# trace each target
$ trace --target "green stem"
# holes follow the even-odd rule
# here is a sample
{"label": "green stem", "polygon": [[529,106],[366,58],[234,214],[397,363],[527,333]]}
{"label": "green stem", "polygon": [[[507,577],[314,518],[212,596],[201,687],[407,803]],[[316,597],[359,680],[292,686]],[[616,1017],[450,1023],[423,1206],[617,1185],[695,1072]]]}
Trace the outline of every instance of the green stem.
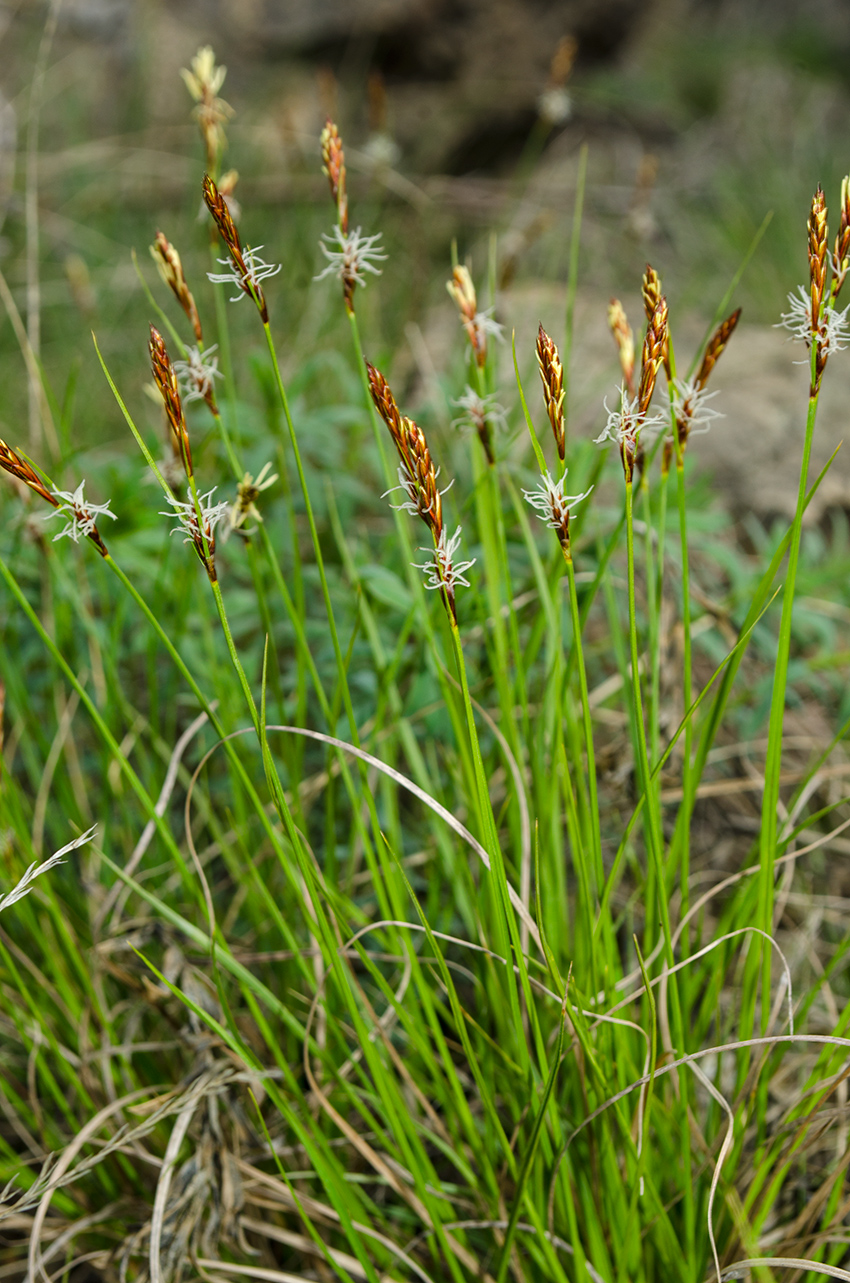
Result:
{"label": "green stem", "polygon": [[[813,343],[811,361],[812,383],[809,399],[796,508],[792,529],[782,608],[770,714],[759,848],[760,867],[758,924],[766,934],[773,935],[774,869],[777,844],[777,812],[779,800],[784,714],[788,677],[793,607],[801,541],[802,520],[806,496],[806,488],[819,396],[815,370],[817,345]],[[761,1032],[766,1032],[770,1011],[771,969],[772,951],[765,941],[762,945],[762,993]]]}

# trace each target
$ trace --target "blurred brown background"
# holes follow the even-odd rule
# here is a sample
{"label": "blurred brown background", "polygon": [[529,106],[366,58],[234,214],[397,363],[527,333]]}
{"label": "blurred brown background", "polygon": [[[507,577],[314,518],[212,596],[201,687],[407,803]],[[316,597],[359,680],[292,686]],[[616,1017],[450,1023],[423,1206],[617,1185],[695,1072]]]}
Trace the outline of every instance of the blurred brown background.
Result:
{"label": "blurred brown background", "polygon": [[[580,262],[575,400],[580,430],[592,430],[617,366],[603,320],[609,294],[620,294],[637,326],[639,277],[648,258],[659,268],[686,348],[698,335],[771,210],[772,220],[736,293],[746,321],[723,363],[736,417],[732,432],[714,433],[699,446],[733,505],[756,502],[766,514],[788,507],[781,467],[795,439],[803,376],[773,325],[805,267],[804,225],[811,192],[820,180],[833,204],[850,161],[850,7],[845,0],[414,0],[65,0],[6,0],[0,7],[0,218],[0,263],[22,312],[25,308],[25,215],[28,174],[37,184],[44,361],[61,376],[69,364],[67,310],[98,330],[121,377],[142,379],[138,346],[145,310],[128,250],[144,248],[163,221],[183,245],[194,236],[201,162],[190,102],[179,73],[202,44],[211,44],[229,70],[222,94],[235,110],[225,162],[241,171],[237,196],[274,259],[283,258],[288,305],[278,318],[295,357],[332,323],[311,282],[319,266],[318,235],[330,223],[326,184],[318,161],[318,132],[327,113],[340,121],[349,157],[354,223],[383,233],[392,262],[364,297],[367,329],[420,399],[453,359],[453,320],[443,287],[453,239],[483,281],[495,232],[500,317],[524,339],[542,315],[559,334],[580,148],[588,144],[588,180]],[[839,431],[848,387],[841,367],[826,390]],[[850,465],[823,490],[828,503],[850,504]],[[33,79],[41,51],[46,70],[34,128]],[[91,422],[105,405],[84,388]],[[4,419],[24,411],[12,388]],[[752,470],[761,481],[753,501]]]}

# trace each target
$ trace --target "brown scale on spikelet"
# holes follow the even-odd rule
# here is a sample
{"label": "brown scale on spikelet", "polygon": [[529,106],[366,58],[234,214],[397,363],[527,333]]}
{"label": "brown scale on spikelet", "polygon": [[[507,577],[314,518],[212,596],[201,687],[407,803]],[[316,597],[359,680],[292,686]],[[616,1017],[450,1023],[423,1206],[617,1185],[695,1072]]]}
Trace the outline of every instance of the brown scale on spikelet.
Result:
{"label": "brown scale on spikelet", "polygon": [[437,472],[424,433],[416,422],[401,414],[385,377],[366,360],[370,391],[375,405],[388,428],[396,446],[401,463],[399,470],[400,487],[408,497],[401,507],[419,516],[429,528],[434,542],[434,563],[420,568],[426,570],[432,581],[425,586],[439,589],[452,622],[457,625],[457,618],[454,585],[458,582],[466,584],[463,573],[473,563],[469,562],[458,563],[455,558],[460,537],[460,528],[450,540],[444,525],[441,494],[437,484]]}
{"label": "brown scale on spikelet", "polygon": [[17,480],[38,494],[54,507],[58,507],[58,501],[45,486],[30,464],[4,441],[0,438],[0,466]]}
{"label": "brown scale on spikelet", "polygon": [[202,329],[195,301],[186,281],[179,253],[161,231],[157,231],[155,242],[150,248],[151,255],[164,282],[172,291],[192,326],[195,336],[200,344],[203,340]]}
{"label": "brown scale on spikelet", "polygon": [[475,287],[468,269],[463,265],[458,265],[453,269],[452,278],[447,284],[447,290],[459,309],[461,321],[469,339],[478,367],[484,369],[487,357],[487,325],[490,313],[484,314],[479,312]]}
{"label": "brown scale on spikelet", "polygon": [[215,170],[220,156],[226,145],[224,123],[235,114],[231,106],[217,95],[226,77],[226,68],[215,64],[215,56],[211,47],[207,46],[198,50],[191,64],[191,69],[181,69],[181,76],[196,104],[193,113],[198,122],[207,155],[207,168]]}
{"label": "brown scale on spikelet", "polygon": [[719,325],[709,340],[694,384],[699,389],[704,388],[711,373],[716,363],[726,346],[739,321],[742,308],[738,308]]}
{"label": "brown scale on spikelet", "polygon": [[563,366],[557,347],[540,323],[536,346],[538,366],[543,387],[548,417],[552,428],[560,461],[563,465],[565,458],[566,438],[563,405],[565,397]]}
{"label": "brown scale on spikelet", "polygon": [[842,180],[841,191],[841,209],[839,230],[836,236],[832,267],[834,275],[832,286],[833,299],[836,299],[843,285],[850,263],[850,177],[846,177]]}
{"label": "brown scale on spikelet", "polygon": [[619,299],[611,298],[608,309],[608,324],[617,345],[621,368],[625,385],[630,395],[634,397],[634,380],[635,350],[633,333],[622,304]]}
{"label": "brown scale on spikelet", "polygon": [[[647,321],[651,322],[655,311],[663,297],[659,275],[651,265],[647,263],[642,283],[642,294]],[[672,376],[672,370],[670,362],[668,337],[665,330],[664,348],[662,358],[668,383]]]}
{"label": "brown scale on spikelet", "polygon": [[226,202],[211,177],[206,173],[203,180],[203,198],[217,226],[223,241],[238,267],[247,271],[244,261],[240,238]]}
{"label": "brown scale on spikelet", "polygon": [[269,319],[264,292],[260,283],[260,277],[274,274],[280,270],[261,263],[252,253],[250,245],[243,248],[238,231],[226,200],[209,174],[205,174],[203,181],[203,197],[230,255],[234,272],[209,276],[212,281],[233,280],[245,294],[253,300],[260,313],[263,324],[267,324]]}
{"label": "brown scale on spikelet", "polygon": [[324,172],[329,180],[332,198],[337,208],[339,227],[344,234],[348,232],[348,207],[346,187],[346,171],[343,145],[337,126],[329,117],[321,135],[321,148]]}
{"label": "brown scale on spikelet", "polygon": [[666,299],[661,296],[649,320],[643,346],[641,371],[638,389],[638,414],[642,418],[646,415],[654,391],[658,369],[662,363],[667,346],[667,330],[668,316]]}
{"label": "brown scale on spikelet", "polygon": [[155,327],[151,324],[149,346],[153,376],[162,397],[172,438],[178,449],[187,478],[191,478],[193,474],[191,450],[177,378],[171,361],[161,335]]}
{"label": "brown scale on spikelet", "polygon": [[813,337],[818,333],[821,308],[824,297],[826,277],[828,232],[827,221],[827,208],[823,191],[819,184],[812,201],[811,212],[807,224],[811,298],[811,325]]}
{"label": "brown scale on spikelet", "polygon": [[438,541],[443,529],[441,497],[436,483],[436,472],[424,434],[418,424],[409,418],[401,415],[385,376],[367,361],[367,367],[370,390],[375,406],[389,429],[401,460],[405,488],[411,501]]}
{"label": "brown scale on spikelet", "polygon": [[73,494],[69,492],[49,491],[31,465],[0,438],[0,468],[6,471],[17,481],[35,492],[55,509],[59,509],[72,519],[64,533],[70,533],[72,525],[75,531],[73,537],[76,543],[79,533],[84,533],[97,548],[103,558],[108,556],[108,550],[95,524],[95,515],[102,512],[114,518],[107,505],[95,505],[91,509],[83,497],[83,484]]}

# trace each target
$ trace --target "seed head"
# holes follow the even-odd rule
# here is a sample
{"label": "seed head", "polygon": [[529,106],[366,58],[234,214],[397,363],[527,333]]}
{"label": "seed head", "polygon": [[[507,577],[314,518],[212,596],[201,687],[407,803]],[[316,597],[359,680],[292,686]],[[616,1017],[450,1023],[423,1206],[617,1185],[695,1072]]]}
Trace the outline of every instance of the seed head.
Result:
{"label": "seed head", "polygon": [[850,175],[842,179],[841,192],[841,209],[839,230],[836,236],[835,246],[832,263],[833,273],[832,293],[833,299],[837,298],[845,279],[850,263]]}
{"label": "seed head", "polygon": [[193,113],[199,124],[207,155],[207,168],[214,171],[217,167],[218,159],[226,144],[226,139],[223,126],[234,113],[230,105],[217,96],[226,76],[226,67],[215,65],[215,56],[211,47],[207,46],[199,49],[191,64],[191,69],[181,69],[181,76],[196,104]]}
{"label": "seed head", "polygon": [[[651,322],[655,311],[663,297],[659,275],[651,265],[647,263],[642,283],[642,294],[647,321]],[[668,380],[672,377],[667,337],[665,333],[664,347],[662,357],[664,363],[666,376]]]}
{"label": "seed head", "polygon": [[559,457],[562,464],[565,458],[566,438],[564,416],[564,403],[565,395],[563,367],[557,347],[540,323],[537,340],[536,351],[539,371],[544,390],[544,396],[548,415],[554,436]]}
{"label": "seed head", "polygon": [[[218,260],[232,270],[222,274],[207,274],[214,283],[234,282],[242,292],[252,298],[259,311],[264,324],[268,324],[268,312],[261,281],[281,270],[280,266],[265,264],[258,256],[259,246],[254,249],[247,247],[243,250],[238,231],[225,199],[210,176],[206,174],[203,181],[203,192],[204,200],[216,224],[230,255],[230,260]],[[236,300],[243,295],[237,294]]]}
{"label": "seed head", "polygon": [[87,503],[84,496],[85,479],[74,492],[60,491],[54,487],[53,491],[57,504],[54,511],[46,515],[45,520],[50,520],[58,514],[66,516],[66,526],[52,537],[54,542],[67,536],[77,543],[81,535],[90,538],[103,557],[108,556],[108,551],[97,529],[96,519],[102,515],[114,520],[116,516],[110,509],[108,500],[106,504],[97,504]]}
{"label": "seed head", "polygon": [[624,381],[632,396],[634,392],[633,382],[635,359],[634,337],[623,306],[619,299],[611,298],[608,309],[608,324],[617,346]]}
{"label": "seed head", "polygon": [[695,382],[696,386],[700,389],[704,387],[716,363],[726,346],[739,321],[742,308],[738,308],[720,324],[709,340]]}
{"label": "seed head", "polygon": [[601,434],[595,440],[597,444],[611,439],[618,445],[626,483],[632,483],[635,468],[640,466],[641,452],[641,440],[663,430],[669,421],[667,417],[660,414],[649,417],[641,408],[638,397],[630,397],[624,385],[618,389],[618,403],[614,409],[610,409],[606,399],[603,403],[607,416],[607,422]]}
{"label": "seed head", "polygon": [[339,229],[345,235],[348,230],[348,208],[346,186],[346,171],[343,145],[338,129],[334,122],[329,117],[321,135],[321,148],[324,172],[329,180],[331,195],[337,209]]}
{"label": "seed head", "polygon": [[[365,272],[380,276],[381,270],[375,266],[376,262],[385,261],[387,256],[382,252],[379,243],[381,238],[380,233],[370,236],[362,236],[360,227],[346,233],[338,224],[330,235],[323,234],[320,247],[329,264],[313,278],[318,281],[332,275],[337,276],[342,282],[345,305],[349,316],[354,312],[353,298],[356,285],[366,285]],[[334,244],[339,248],[328,248]]]}
{"label": "seed head", "polygon": [[648,324],[643,346],[641,371],[637,397],[640,414],[646,416],[655,386],[658,369],[664,359],[664,355],[667,350],[667,305],[665,297],[661,296]]}
{"label": "seed head", "polygon": [[491,308],[482,311],[478,310],[476,291],[469,271],[465,266],[459,265],[453,269],[452,279],[447,284],[447,290],[459,309],[461,323],[465,329],[479,368],[483,368],[486,364],[487,352],[487,335],[491,334],[497,338],[502,338],[502,326],[494,320]]}
{"label": "seed head", "polygon": [[824,296],[826,276],[828,231],[827,222],[827,209],[824,194],[820,184],[812,200],[811,212],[807,224],[811,298],[812,334],[816,333]]}
{"label": "seed head", "polygon": [[472,427],[478,434],[488,460],[491,465],[496,461],[493,449],[492,432],[493,426],[506,427],[506,411],[497,401],[494,393],[483,396],[467,385],[464,395],[451,403],[464,411],[463,415],[452,422],[452,427],[459,428],[467,426]]}
{"label": "seed head", "polygon": [[453,535],[449,538],[444,527],[432,550],[427,548],[420,548],[421,551],[432,552],[434,559],[421,565],[414,562],[415,567],[422,570],[426,573],[425,588],[432,590],[441,590],[445,602],[455,623],[457,622],[455,599],[455,586],[459,584],[470,586],[464,574],[475,563],[475,559],[456,562],[455,557],[460,545],[462,528],[458,527]]}
{"label": "seed head", "polygon": [[218,358],[215,354],[219,345],[213,345],[203,351],[197,346],[190,346],[186,351],[187,360],[173,361],[173,368],[178,378],[183,400],[187,403],[201,399],[206,400],[211,409],[216,412],[214,389],[214,380],[223,376],[218,367]]}
{"label": "seed head", "polygon": [[59,506],[58,502],[44,484],[30,464],[4,441],[0,438],[0,467],[55,507]]}
{"label": "seed head", "polygon": [[452,279],[447,284],[447,289],[457,306],[464,322],[470,322],[477,312],[477,296],[474,284],[468,269],[462,264],[453,269]]}
{"label": "seed head", "polygon": [[153,376],[162,397],[168,422],[173,440],[177,445],[187,478],[191,477],[193,473],[191,451],[177,376],[161,335],[155,327],[151,324],[149,346]]}
{"label": "seed head", "polygon": [[536,489],[529,491],[523,490],[524,496],[529,504],[537,510],[539,519],[557,532],[565,556],[570,557],[570,535],[569,528],[571,509],[589,495],[593,487],[582,495],[570,496],[565,494],[564,490],[567,474],[566,468],[559,481],[554,482],[548,470],[541,475],[541,483]]}
{"label": "seed head", "polygon": [[206,204],[230,253],[237,261],[241,260],[242,250],[240,238],[226,201],[213,179],[206,173],[203,182],[203,196]]}
{"label": "seed head", "polygon": [[[263,519],[256,505],[256,501],[261,493],[272,486],[278,479],[278,474],[270,474],[272,466],[270,462],[265,464],[255,478],[246,471],[241,482],[237,482],[237,500],[229,507],[227,527],[224,532],[225,539],[234,531],[243,529],[247,520],[251,518],[262,524]],[[245,536],[253,532],[247,530],[243,530]]]}
{"label": "seed head", "polygon": [[202,329],[196,305],[185,278],[179,253],[162,232],[157,231],[155,243],[150,246],[150,253],[165,284],[171,289],[191,324],[198,342],[202,342]]}
{"label": "seed head", "polygon": [[442,496],[448,487],[441,491],[436,484],[439,471],[435,466],[423,431],[415,421],[401,414],[384,376],[367,361],[366,363],[371,394],[376,407],[391,433],[400,458],[399,487],[406,493],[406,500],[400,507],[419,516],[430,529],[434,543],[434,561],[423,568],[432,576],[426,587],[441,589],[445,606],[453,622],[457,622],[453,585],[458,582],[467,583],[461,576],[472,563],[455,564],[453,558],[459,544],[460,530],[448,540],[443,521]]}
{"label": "seed head", "polygon": [[229,514],[230,506],[226,501],[212,503],[212,497],[217,487],[213,487],[209,492],[198,496],[197,504],[202,518],[199,524],[197,509],[192,494],[187,501],[181,501],[169,493],[165,497],[174,511],[161,511],[161,515],[179,521],[170,533],[184,533],[184,543],[192,543],[198,556],[206,570],[211,582],[215,582],[217,578],[214,558],[215,550],[215,527]]}
{"label": "seed head", "polygon": [[724,416],[707,403],[716,396],[717,392],[707,392],[698,377],[691,380],[674,379],[668,387],[668,395],[676,427],[676,441],[680,451],[683,452],[691,434],[701,434],[707,432],[713,420]]}

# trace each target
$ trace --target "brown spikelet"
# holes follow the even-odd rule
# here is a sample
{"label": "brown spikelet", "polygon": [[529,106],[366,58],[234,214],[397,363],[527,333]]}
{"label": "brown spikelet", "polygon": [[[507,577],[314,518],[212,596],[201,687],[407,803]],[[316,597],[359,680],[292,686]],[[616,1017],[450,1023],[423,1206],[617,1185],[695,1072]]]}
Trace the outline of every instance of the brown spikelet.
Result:
{"label": "brown spikelet", "polygon": [[832,288],[833,298],[837,298],[845,280],[850,262],[850,175],[842,179],[841,192],[841,209],[839,229],[836,238],[833,259],[833,270],[834,276]]}
{"label": "brown spikelet", "polygon": [[395,444],[400,454],[403,450],[403,437],[402,418],[390,388],[382,373],[367,360],[366,365],[371,396],[376,407],[392,435]]}
{"label": "brown spikelet", "polygon": [[817,334],[821,307],[824,296],[826,276],[828,231],[827,222],[827,209],[824,194],[820,184],[812,200],[811,212],[807,224],[812,316],[811,321],[813,336]]}
{"label": "brown spikelet", "polygon": [[[370,391],[375,405],[393,437],[401,463],[399,478],[408,501],[402,506],[419,515],[431,532],[435,547],[435,563],[442,598],[453,622],[457,623],[453,573],[450,562],[446,556],[446,532],[444,528],[441,495],[437,482],[437,472],[423,431],[415,421],[401,414],[386,380],[379,370],[366,360]],[[444,556],[438,555],[441,548]]]}
{"label": "brown spikelet", "polygon": [[662,296],[660,279],[658,274],[648,262],[642,280],[642,295],[647,322],[651,320],[654,312]]}
{"label": "brown spikelet", "polygon": [[162,397],[168,422],[173,440],[177,445],[187,478],[193,476],[193,469],[190,445],[177,378],[171,361],[161,335],[155,327],[151,324],[149,346],[153,376]]}
{"label": "brown spikelet", "polygon": [[244,250],[234,221],[225,199],[210,176],[206,173],[203,180],[203,197],[231,257],[235,272],[239,277],[239,286],[254,302],[259,311],[264,325],[268,323],[269,317],[263,289],[245,257],[246,252],[250,261],[250,247]]}
{"label": "brown spikelet", "polygon": [[487,351],[486,330],[480,322],[482,318],[478,312],[477,294],[469,271],[465,265],[458,265],[453,269],[452,278],[447,283],[447,290],[457,305],[462,323],[466,332],[478,366],[483,369],[486,363]]}
{"label": "brown spikelet", "polygon": [[440,494],[436,482],[436,472],[424,434],[418,424],[400,413],[389,385],[379,370],[366,360],[370,391],[375,405],[393,437],[401,462],[404,475],[411,484],[408,488],[409,497],[413,500],[413,491],[418,512],[431,529],[436,542],[442,533],[442,510]]}
{"label": "brown spikelet", "polygon": [[337,208],[339,227],[345,235],[348,231],[348,207],[346,187],[346,171],[343,145],[337,126],[329,117],[321,135],[321,148],[323,164],[323,172],[328,176],[332,198]]}
{"label": "brown spikelet", "polygon": [[[651,322],[654,313],[663,296],[659,274],[647,263],[642,283],[642,294],[647,321]],[[669,346],[665,332],[664,349],[662,355],[666,376],[669,382],[672,376],[672,371],[669,356]]]}
{"label": "brown spikelet", "polygon": [[611,298],[608,309],[608,324],[617,346],[624,382],[630,395],[634,396],[634,376],[635,352],[633,332],[628,322],[624,307],[619,299]]}
{"label": "brown spikelet", "polygon": [[203,340],[202,328],[194,299],[186,281],[179,253],[162,232],[158,230],[154,244],[149,248],[162,280],[172,291],[191,324],[196,338],[200,344]]}
{"label": "brown spikelet", "polygon": [[641,418],[646,415],[654,390],[658,369],[662,362],[667,343],[667,300],[661,296],[648,324],[643,346],[641,371],[638,390],[638,413]]}
{"label": "brown spikelet", "polygon": [[536,345],[538,366],[543,387],[548,417],[552,428],[560,461],[563,465],[565,459],[566,439],[563,407],[565,396],[563,367],[557,347],[540,323]]}
{"label": "brown spikelet", "polygon": [[203,194],[204,200],[216,224],[220,234],[227,248],[240,268],[245,268],[240,237],[225,200],[211,177],[205,173],[203,181]]}
{"label": "brown spikelet", "polygon": [[696,386],[698,390],[704,388],[713,368],[726,346],[739,321],[742,308],[738,308],[719,325],[709,340],[696,379]]}
{"label": "brown spikelet", "polygon": [[[48,490],[32,466],[4,441],[0,438],[0,467],[44,499],[55,509],[62,506],[55,494]],[[70,501],[65,511],[73,510],[74,519],[84,525],[86,535],[104,558],[108,556],[108,550],[94,522],[93,515],[85,503],[77,502],[77,495],[70,496],[63,493],[59,497]]]}
{"label": "brown spikelet", "polygon": [[0,467],[28,487],[53,506],[58,508],[59,502],[46,487],[30,464],[4,441],[0,438]]}

